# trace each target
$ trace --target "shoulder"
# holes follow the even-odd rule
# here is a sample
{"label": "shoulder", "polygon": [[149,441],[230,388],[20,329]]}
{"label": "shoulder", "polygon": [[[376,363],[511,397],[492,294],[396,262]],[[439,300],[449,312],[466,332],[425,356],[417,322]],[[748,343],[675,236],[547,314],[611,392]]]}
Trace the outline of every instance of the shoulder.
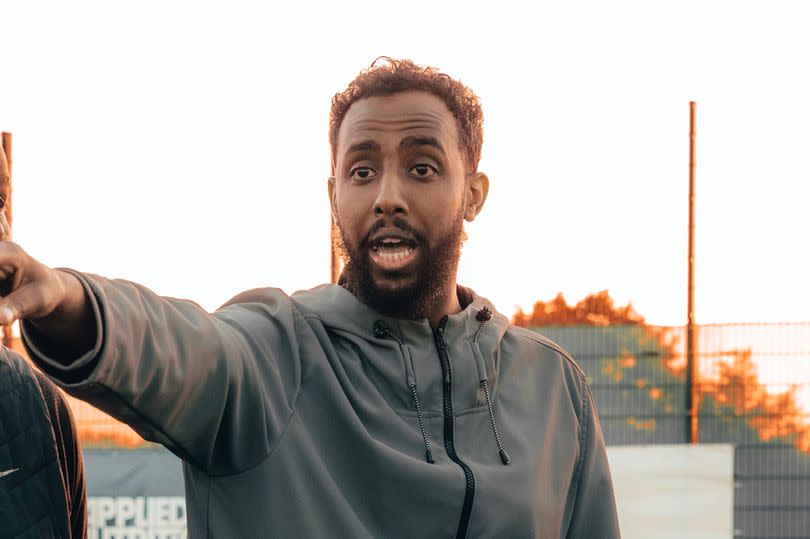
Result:
{"label": "shoulder", "polygon": [[[36,415],[49,424],[54,431],[53,435],[74,438],[73,433],[75,429],[71,412],[65,397],[55,384],[42,373],[31,366],[25,358],[9,348],[0,347],[0,410],[5,421],[10,421],[9,417],[19,418],[23,415]],[[78,442],[72,441],[73,446],[78,446]]]}
{"label": "shoulder", "polygon": [[0,397],[4,396],[13,389],[21,385],[28,383],[36,382],[34,370],[24,358],[14,351],[4,346],[0,346]]}
{"label": "shoulder", "polygon": [[24,431],[40,432],[45,427],[50,428],[50,414],[45,402],[42,391],[34,370],[22,356],[5,347],[0,347],[0,447],[11,443]]}
{"label": "shoulder", "polygon": [[216,315],[223,320],[241,325],[262,327],[270,321],[284,325],[292,325],[296,316],[296,310],[290,297],[280,289],[267,287],[244,291],[230,299],[217,310]]}
{"label": "shoulder", "polygon": [[26,359],[14,351],[4,346],[0,348],[0,407],[4,407],[3,400],[8,406],[8,401],[12,399],[15,403],[35,401],[44,404],[50,418],[58,412],[68,408],[65,400],[54,384],[43,374],[31,366]]}
{"label": "shoulder", "polygon": [[72,418],[72,414],[65,398],[63,394],[52,381],[39,371],[34,371],[34,375],[42,395],[55,429],[59,419]]}
{"label": "shoulder", "polygon": [[522,344],[530,350],[535,349],[538,358],[553,358],[560,362],[561,364],[584,378],[584,372],[581,367],[571,355],[561,346],[555,342],[539,333],[521,327],[515,326],[510,324],[503,339],[511,339]]}
{"label": "shoulder", "polygon": [[220,310],[234,305],[255,304],[264,304],[268,305],[280,302],[290,304],[290,297],[281,289],[269,287],[250,289],[240,293],[233,297],[220,307]]}
{"label": "shoulder", "polygon": [[13,369],[16,371],[21,371],[30,370],[27,361],[19,354],[10,348],[4,346],[0,346],[0,367],[4,367],[8,369]]}
{"label": "shoulder", "polygon": [[584,420],[588,389],[584,371],[571,355],[561,346],[543,335],[533,331],[510,325],[504,335],[501,345],[503,355],[511,364],[513,374],[536,381],[537,387],[543,387],[547,392],[551,386],[563,391],[557,393],[571,403],[580,421]]}

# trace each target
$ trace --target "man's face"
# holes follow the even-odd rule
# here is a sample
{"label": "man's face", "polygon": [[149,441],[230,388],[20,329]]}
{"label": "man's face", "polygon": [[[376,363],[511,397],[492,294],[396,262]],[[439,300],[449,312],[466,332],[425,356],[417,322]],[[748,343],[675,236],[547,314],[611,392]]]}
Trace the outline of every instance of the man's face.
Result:
{"label": "man's face", "polygon": [[429,93],[410,91],[389,96],[364,98],[354,103],[347,112],[340,127],[335,157],[335,175],[328,184],[333,213],[340,232],[345,267],[344,274],[352,291],[378,311],[403,318],[424,317],[455,277],[463,236],[463,218],[473,219],[478,209],[469,210],[470,186],[459,145],[458,130],[455,118],[441,99]]}
{"label": "man's face", "polygon": [[8,239],[10,235],[10,228],[6,219],[5,210],[9,188],[9,173],[5,154],[1,146],[0,149],[0,241]]}

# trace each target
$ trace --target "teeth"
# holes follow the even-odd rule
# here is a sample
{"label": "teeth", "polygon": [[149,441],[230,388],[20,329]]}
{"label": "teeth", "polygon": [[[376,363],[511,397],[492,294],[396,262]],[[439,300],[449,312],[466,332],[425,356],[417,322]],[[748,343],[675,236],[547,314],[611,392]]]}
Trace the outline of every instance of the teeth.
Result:
{"label": "teeth", "polygon": [[413,249],[408,247],[407,248],[388,251],[389,250],[377,250],[379,256],[387,261],[396,262],[403,260],[408,257],[412,253]]}
{"label": "teeth", "polygon": [[374,251],[378,251],[383,249],[390,250],[400,248],[410,248],[405,245],[401,239],[397,238],[384,238],[374,243],[371,247]]}

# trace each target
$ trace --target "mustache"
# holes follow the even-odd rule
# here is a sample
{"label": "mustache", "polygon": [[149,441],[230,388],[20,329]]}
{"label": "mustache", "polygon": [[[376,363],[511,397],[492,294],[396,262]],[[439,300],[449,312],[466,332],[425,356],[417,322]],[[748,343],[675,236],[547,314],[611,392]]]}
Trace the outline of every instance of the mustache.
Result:
{"label": "mustache", "polygon": [[419,243],[424,243],[424,236],[420,233],[404,219],[400,217],[396,217],[387,221],[383,219],[379,219],[372,225],[362,241],[362,247],[368,247],[371,243],[371,237],[380,229],[387,226],[393,226],[401,230],[415,239]]}

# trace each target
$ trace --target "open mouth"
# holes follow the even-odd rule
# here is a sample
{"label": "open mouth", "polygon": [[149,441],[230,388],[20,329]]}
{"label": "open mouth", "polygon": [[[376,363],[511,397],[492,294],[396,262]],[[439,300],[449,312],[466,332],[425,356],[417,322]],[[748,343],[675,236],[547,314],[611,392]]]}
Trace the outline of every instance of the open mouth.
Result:
{"label": "open mouth", "polygon": [[418,248],[416,244],[410,241],[399,238],[386,237],[378,240],[372,243],[370,249],[370,255],[373,262],[382,269],[390,271],[403,269],[414,260]]}

